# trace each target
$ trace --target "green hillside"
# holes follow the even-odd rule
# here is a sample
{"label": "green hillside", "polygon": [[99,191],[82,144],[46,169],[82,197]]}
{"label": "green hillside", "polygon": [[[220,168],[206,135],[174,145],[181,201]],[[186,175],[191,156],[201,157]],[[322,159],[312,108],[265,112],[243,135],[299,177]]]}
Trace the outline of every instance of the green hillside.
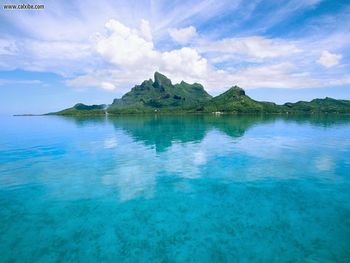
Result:
{"label": "green hillside", "polygon": [[338,100],[331,98],[327,97],[323,99],[315,99],[309,102],[304,101],[300,101],[295,103],[287,103],[283,105],[285,111],[291,112],[302,113],[350,113],[350,101],[348,100]]}
{"label": "green hillside", "polygon": [[106,105],[102,104],[103,105],[87,105],[80,103],[78,103],[71,108],[65,109],[61,111],[52,113],[48,113],[47,115],[67,115],[82,116],[89,115],[87,116],[100,115],[105,115],[105,113]]}
{"label": "green hillside", "polygon": [[154,81],[150,79],[145,81],[140,85],[137,85],[133,88],[120,99],[115,99],[108,109],[107,108],[108,113],[129,113],[163,111],[183,111],[200,105],[204,102],[210,100],[211,96],[205,91],[202,85],[196,83],[190,84],[182,81],[180,84],[173,85],[170,79],[157,72],[154,75]]}
{"label": "green hillside", "polygon": [[244,93],[246,92],[237,86],[232,86],[229,90],[205,103],[200,107],[199,106],[198,111],[209,112],[235,113],[253,113],[272,112],[277,113],[282,111],[282,107],[274,103],[266,102],[259,102],[252,99]]}

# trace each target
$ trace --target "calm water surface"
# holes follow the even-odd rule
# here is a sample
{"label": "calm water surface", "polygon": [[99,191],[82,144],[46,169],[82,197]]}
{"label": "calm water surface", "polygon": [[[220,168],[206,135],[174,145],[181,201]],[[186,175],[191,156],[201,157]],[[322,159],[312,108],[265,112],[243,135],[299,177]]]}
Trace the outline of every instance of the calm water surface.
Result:
{"label": "calm water surface", "polygon": [[71,118],[47,116],[43,117],[1,117],[0,124],[0,262],[297,262],[350,262],[350,117],[322,117],[302,118],[211,116],[158,116],[107,118]]}

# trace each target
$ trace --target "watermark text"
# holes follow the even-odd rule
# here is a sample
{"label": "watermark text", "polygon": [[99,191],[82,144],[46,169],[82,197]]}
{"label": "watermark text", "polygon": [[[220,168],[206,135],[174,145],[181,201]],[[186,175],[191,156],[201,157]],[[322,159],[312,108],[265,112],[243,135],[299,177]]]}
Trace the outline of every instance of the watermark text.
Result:
{"label": "watermark text", "polygon": [[4,4],[3,7],[4,10],[40,10],[45,9],[45,8],[44,4],[35,4],[37,5],[31,4]]}

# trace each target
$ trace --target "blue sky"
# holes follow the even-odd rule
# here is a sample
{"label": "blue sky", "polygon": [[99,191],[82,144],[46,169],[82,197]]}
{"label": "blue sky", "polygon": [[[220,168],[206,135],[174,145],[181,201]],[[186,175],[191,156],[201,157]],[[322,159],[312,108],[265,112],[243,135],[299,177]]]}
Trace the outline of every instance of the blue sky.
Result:
{"label": "blue sky", "polygon": [[[42,0],[29,3],[46,5],[44,10],[4,10],[2,6],[0,12],[0,114],[29,113],[43,113],[69,107],[78,102],[90,104],[111,103],[114,98],[119,97],[136,84],[153,77],[154,71],[161,71],[174,81],[201,82],[212,95],[216,95],[233,85],[240,85],[253,99],[274,101],[278,103],[324,97],[350,99],[350,2],[343,0],[238,1],[233,0],[181,1],[64,1]],[[19,4],[23,1],[0,0],[2,5],[12,3]]]}

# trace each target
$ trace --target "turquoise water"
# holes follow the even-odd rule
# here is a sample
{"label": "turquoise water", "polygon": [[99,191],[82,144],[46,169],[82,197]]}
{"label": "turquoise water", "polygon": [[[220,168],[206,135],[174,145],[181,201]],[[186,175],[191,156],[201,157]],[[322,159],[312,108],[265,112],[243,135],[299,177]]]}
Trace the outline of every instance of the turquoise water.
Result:
{"label": "turquoise water", "polygon": [[350,117],[320,117],[306,118],[211,116],[157,116],[110,118],[69,118],[49,116],[45,117],[1,117],[0,142],[0,262],[297,262],[350,262]]}

